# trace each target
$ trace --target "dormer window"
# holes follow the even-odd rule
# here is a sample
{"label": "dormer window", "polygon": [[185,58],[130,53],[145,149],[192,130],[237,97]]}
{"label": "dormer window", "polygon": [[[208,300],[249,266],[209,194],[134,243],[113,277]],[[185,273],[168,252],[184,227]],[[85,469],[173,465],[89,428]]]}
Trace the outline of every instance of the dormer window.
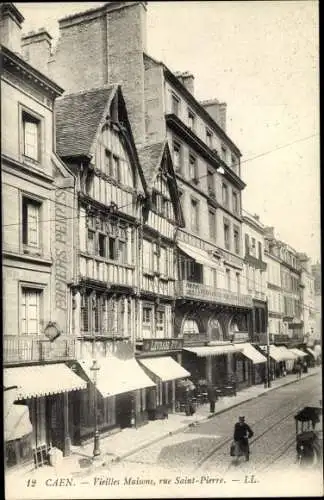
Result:
{"label": "dormer window", "polygon": [[212,149],[212,132],[208,129],[206,129],[206,142],[208,147]]}
{"label": "dormer window", "polygon": [[188,128],[192,130],[193,132],[195,129],[195,117],[194,113],[190,110],[188,110]]}
{"label": "dormer window", "polygon": [[173,158],[174,168],[176,172],[180,172],[181,170],[182,161],[181,146],[177,141],[173,141]]}
{"label": "dormer window", "polygon": [[223,161],[226,162],[227,158],[227,148],[223,145],[221,148],[221,156]]}
{"label": "dormer window", "polygon": [[179,116],[180,112],[180,99],[174,94],[172,94],[171,111],[171,112],[177,116]]}

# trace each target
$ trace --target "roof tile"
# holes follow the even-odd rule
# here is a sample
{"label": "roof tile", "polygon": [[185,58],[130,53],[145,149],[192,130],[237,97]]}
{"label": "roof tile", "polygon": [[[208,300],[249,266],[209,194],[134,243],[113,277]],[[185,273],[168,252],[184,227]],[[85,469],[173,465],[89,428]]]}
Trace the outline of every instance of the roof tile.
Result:
{"label": "roof tile", "polygon": [[57,152],[61,157],[83,156],[89,154],[94,139],[105,108],[115,87],[114,85],[88,90],[72,94],[68,94],[56,100],[56,130]]}
{"label": "roof tile", "polygon": [[146,181],[149,186],[153,183],[157,169],[161,166],[159,160],[160,160],[165,147],[165,141],[161,141],[150,145],[148,145],[142,148],[138,149],[138,154],[139,160],[143,170]]}

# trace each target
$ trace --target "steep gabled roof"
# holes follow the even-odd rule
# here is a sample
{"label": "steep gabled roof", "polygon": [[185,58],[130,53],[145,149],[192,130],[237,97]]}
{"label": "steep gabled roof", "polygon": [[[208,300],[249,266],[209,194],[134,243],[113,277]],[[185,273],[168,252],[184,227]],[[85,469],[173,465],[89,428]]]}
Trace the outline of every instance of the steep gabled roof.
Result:
{"label": "steep gabled roof", "polygon": [[62,157],[84,156],[88,156],[97,133],[98,127],[102,119],[108,103],[110,103],[115,94],[117,89],[117,85],[111,85],[103,87],[92,89],[71,94],[67,94],[56,100],[56,145],[58,155]]}
{"label": "steep gabled roof", "polygon": [[165,148],[165,141],[161,141],[150,145],[148,145],[138,149],[138,155],[144,174],[146,181],[148,186],[151,187],[154,181],[160,167]]}
{"label": "steep gabled roof", "polygon": [[180,227],[184,227],[184,218],[181,206],[179,192],[171,155],[169,148],[168,141],[164,140],[138,149],[138,157],[144,173],[146,183],[149,189],[152,189],[153,184],[159,172],[163,158],[167,160],[168,175],[169,183],[168,183],[172,201],[175,209],[177,223]]}

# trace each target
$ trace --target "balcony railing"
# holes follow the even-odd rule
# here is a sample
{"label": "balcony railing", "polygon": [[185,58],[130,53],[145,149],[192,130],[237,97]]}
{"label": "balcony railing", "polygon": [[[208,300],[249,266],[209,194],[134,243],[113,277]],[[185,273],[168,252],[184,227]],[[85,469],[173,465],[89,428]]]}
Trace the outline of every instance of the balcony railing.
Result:
{"label": "balcony railing", "polygon": [[121,264],[111,261],[104,261],[103,259],[95,258],[82,254],[80,257],[80,278],[89,279],[106,283],[112,283],[124,286],[131,287],[135,287],[135,275],[134,266]]}
{"label": "balcony railing", "polygon": [[252,307],[252,297],[249,295],[245,295],[232,292],[223,289],[215,288],[211,286],[203,284],[186,281],[179,281],[177,285],[177,293],[179,297],[190,298],[205,300],[211,302],[215,302],[228,305],[247,307]]}
{"label": "balcony railing", "polygon": [[266,301],[266,294],[263,292],[257,291],[253,291],[253,298],[258,299],[264,301]]}
{"label": "balcony railing", "polygon": [[81,331],[79,337],[78,335],[78,340],[86,340],[101,339],[99,338],[106,339],[117,339],[119,340],[124,338],[127,339],[129,338],[129,335],[124,334],[121,328],[121,331],[100,329],[100,331]]}
{"label": "balcony railing", "polygon": [[3,359],[5,364],[14,363],[36,362],[47,361],[59,361],[71,359],[75,358],[75,339],[71,337],[61,337],[52,342],[45,338],[41,339],[24,336],[13,336],[5,335],[3,341]]}
{"label": "balcony railing", "polygon": [[196,345],[199,345],[204,344],[208,342],[208,337],[207,333],[184,333],[183,338],[184,344],[185,346],[198,344]]}

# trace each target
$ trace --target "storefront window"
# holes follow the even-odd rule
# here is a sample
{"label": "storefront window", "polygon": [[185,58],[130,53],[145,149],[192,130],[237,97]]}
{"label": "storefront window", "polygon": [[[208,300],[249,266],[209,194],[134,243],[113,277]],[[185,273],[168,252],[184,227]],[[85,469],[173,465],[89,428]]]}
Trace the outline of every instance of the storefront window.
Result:
{"label": "storefront window", "polygon": [[[116,401],[115,397],[103,398],[97,390],[97,411],[98,425],[102,427],[109,427],[115,425],[116,421]],[[81,399],[80,404],[80,419],[81,429],[87,432],[91,430],[94,425],[94,410],[95,412],[94,403],[95,403],[93,390],[89,391],[82,391]]]}
{"label": "storefront window", "polygon": [[33,446],[36,448],[47,443],[46,434],[46,400],[44,396],[39,398],[33,398],[30,403],[30,411],[31,421],[33,428],[32,438],[33,442]]}

